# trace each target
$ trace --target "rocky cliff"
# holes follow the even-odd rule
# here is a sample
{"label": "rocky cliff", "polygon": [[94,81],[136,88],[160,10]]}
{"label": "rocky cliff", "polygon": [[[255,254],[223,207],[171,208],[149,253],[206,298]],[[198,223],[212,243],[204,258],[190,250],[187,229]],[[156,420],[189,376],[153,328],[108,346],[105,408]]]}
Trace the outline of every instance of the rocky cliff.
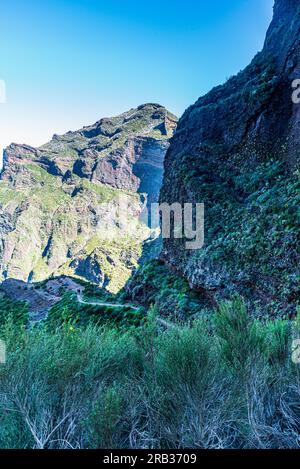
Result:
{"label": "rocky cliff", "polygon": [[251,299],[258,314],[267,308],[272,313],[292,313],[299,298],[299,221],[300,105],[292,102],[292,81],[300,77],[300,4],[298,0],[275,0],[273,20],[267,33],[264,47],[247,68],[201,98],[185,112],[172,139],[165,161],[165,175],[160,201],[173,202],[205,202],[205,247],[198,251],[188,251],[180,240],[165,240],[162,258],[171,266],[187,277],[193,288],[203,291],[213,303],[220,298],[238,292]]}
{"label": "rocky cliff", "polygon": [[[55,134],[51,141],[39,148],[13,144],[5,150],[3,170],[0,181],[0,279],[14,278],[26,281],[41,281],[52,275],[64,274],[81,277],[114,291],[121,288],[136,266],[141,255],[143,242],[149,237],[150,231],[139,219],[143,207],[147,201],[157,200],[162,179],[163,163],[169,140],[176,126],[176,118],[163,107],[155,104],[146,104],[114,118],[100,120],[93,125],[61,136]],[[126,220],[120,210],[127,208]]]}

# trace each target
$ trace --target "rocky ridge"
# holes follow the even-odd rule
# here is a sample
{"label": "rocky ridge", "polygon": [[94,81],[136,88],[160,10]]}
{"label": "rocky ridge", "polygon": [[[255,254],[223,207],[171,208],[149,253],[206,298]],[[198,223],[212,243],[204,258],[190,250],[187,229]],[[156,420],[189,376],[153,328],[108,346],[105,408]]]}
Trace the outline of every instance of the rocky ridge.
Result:
{"label": "rocky ridge", "polygon": [[[157,200],[162,178],[164,157],[172,134],[176,126],[176,118],[160,105],[146,104],[113,118],[100,120],[93,125],[61,136],[55,134],[50,142],[38,148],[22,145],[11,144],[4,152],[4,164],[0,180],[0,279],[13,278],[28,282],[41,281],[52,276],[64,274],[83,278],[114,291],[119,291],[135,267],[142,252],[143,242],[150,236],[150,230],[138,219],[146,202]],[[120,202],[128,207],[128,219],[125,224],[120,217]]]}

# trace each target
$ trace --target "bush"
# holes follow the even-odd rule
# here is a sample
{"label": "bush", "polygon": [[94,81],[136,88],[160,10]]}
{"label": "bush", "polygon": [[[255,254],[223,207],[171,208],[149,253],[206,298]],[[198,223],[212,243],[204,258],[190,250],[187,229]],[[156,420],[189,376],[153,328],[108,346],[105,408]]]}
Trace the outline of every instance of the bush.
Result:
{"label": "bush", "polygon": [[82,326],[86,326],[92,323],[100,325],[110,324],[121,329],[126,329],[131,326],[139,326],[146,315],[143,308],[135,309],[125,305],[120,307],[103,305],[103,306],[79,303],[75,294],[73,293],[65,293],[62,299],[50,309],[46,322],[47,326],[52,330],[63,325],[67,327]]}
{"label": "bush", "polygon": [[9,316],[11,317],[15,325],[24,325],[27,323],[29,316],[28,306],[27,306],[26,302],[18,301],[14,301],[10,299],[7,295],[3,294],[2,293],[2,297],[0,291],[0,327],[4,325],[7,321]]}
{"label": "bush", "polygon": [[288,323],[280,320],[259,323],[248,316],[245,305],[239,297],[221,305],[219,310],[210,317],[196,321],[190,326],[177,325],[162,331],[156,320],[156,310],[152,309],[143,327],[123,329],[112,327],[112,323],[104,325],[93,324],[81,325],[65,322],[54,330],[42,324],[29,330],[8,320],[0,329],[7,346],[7,363],[0,366],[0,448],[7,448],[222,448],[299,448],[300,413],[299,371],[291,361],[289,344],[291,333]]}

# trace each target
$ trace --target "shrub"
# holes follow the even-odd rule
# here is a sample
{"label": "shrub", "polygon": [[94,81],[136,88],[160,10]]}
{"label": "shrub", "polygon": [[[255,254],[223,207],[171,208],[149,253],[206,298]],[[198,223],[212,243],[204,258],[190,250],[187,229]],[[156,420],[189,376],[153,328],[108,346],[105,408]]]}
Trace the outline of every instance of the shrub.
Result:
{"label": "shrub", "polygon": [[7,448],[270,448],[299,448],[300,413],[299,371],[291,362],[290,349],[291,329],[286,321],[258,322],[248,316],[246,307],[240,298],[235,298],[230,302],[221,304],[218,311],[212,316],[196,321],[190,326],[175,325],[164,330],[159,327],[156,318],[157,311],[153,307],[142,327],[116,328],[110,323],[99,325],[92,323],[81,325],[65,322],[55,329],[44,324],[27,330],[10,319],[1,327],[1,336],[7,344],[7,362],[0,367],[0,448]]}

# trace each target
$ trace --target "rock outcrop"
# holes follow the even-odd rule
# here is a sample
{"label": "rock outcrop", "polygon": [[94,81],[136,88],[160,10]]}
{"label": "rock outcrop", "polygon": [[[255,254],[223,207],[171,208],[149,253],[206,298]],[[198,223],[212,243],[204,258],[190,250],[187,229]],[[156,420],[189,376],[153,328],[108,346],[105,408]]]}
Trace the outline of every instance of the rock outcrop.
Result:
{"label": "rock outcrop", "polygon": [[268,307],[271,313],[292,313],[299,298],[299,175],[300,153],[300,105],[292,102],[292,81],[300,78],[300,4],[298,0],[275,0],[273,20],[268,31],[264,47],[247,68],[221,86],[215,88],[188,109],[180,120],[165,160],[165,175],[160,201],[170,202],[205,202],[205,247],[198,251],[187,251],[182,240],[165,240],[162,257],[167,263],[187,277],[193,288],[204,291],[213,303],[220,298],[238,292],[253,300],[254,309],[259,312]]}
{"label": "rock outcrop", "polygon": [[[160,105],[146,104],[114,118],[102,119],[94,125],[61,136],[55,135],[49,143],[38,148],[22,145],[11,144],[4,152],[4,164],[0,180],[0,279],[13,278],[28,282],[43,280],[53,275],[65,274],[81,277],[114,291],[120,289],[136,266],[141,255],[143,242],[149,237],[150,230],[138,219],[146,202],[157,200],[163,173],[163,163],[169,140],[176,126],[176,118]],[[121,212],[123,208],[127,210],[125,219]]]}

